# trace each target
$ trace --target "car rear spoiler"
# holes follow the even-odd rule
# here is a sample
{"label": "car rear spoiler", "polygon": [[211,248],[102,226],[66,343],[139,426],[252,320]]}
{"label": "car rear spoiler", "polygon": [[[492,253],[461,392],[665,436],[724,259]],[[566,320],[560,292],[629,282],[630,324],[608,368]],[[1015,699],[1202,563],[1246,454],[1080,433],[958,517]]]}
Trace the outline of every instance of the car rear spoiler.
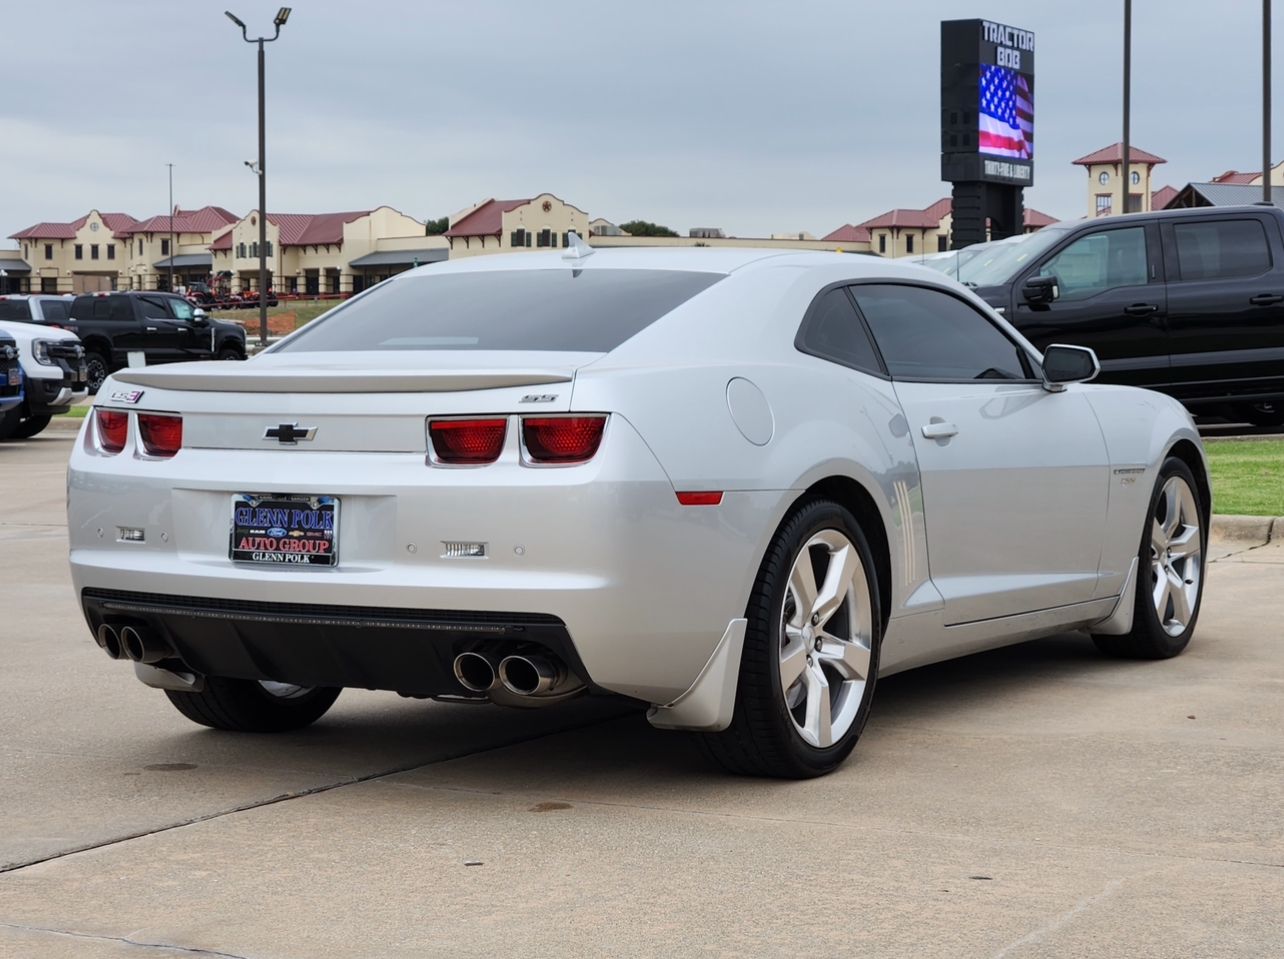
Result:
{"label": "car rear spoiler", "polygon": [[415,370],[370,371],[365,370],[303,369],[294,370],[269,367],[251,370],[242,365],[224,362],[208,362],[171,367],[123,369],[112,375],[116,382],[138,386],[187,391],[275,393],[376,393],[472,391],[571,382],[573,375],[563,370],[524,369],[419,371]]}

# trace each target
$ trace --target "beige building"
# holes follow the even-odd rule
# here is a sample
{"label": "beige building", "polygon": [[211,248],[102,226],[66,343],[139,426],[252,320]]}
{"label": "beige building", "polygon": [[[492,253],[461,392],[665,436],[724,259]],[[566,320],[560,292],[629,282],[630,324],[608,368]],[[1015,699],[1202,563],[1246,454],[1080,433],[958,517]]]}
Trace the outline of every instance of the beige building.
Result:
{"label": "beige building", "polygon": [[[895,209],[858,224],[847,224],[823,238],[822,243],[847,242],[865,244],[865,249],[876,254],[892,258],[916,256],[949,250],[952,224],[952,199],[946,196],[923,210]],[[1052,217],[1026,206],[1023,215],[1023,232],[1028,234],[1057,221]]]}
{"label": "beige building", "polygon": [[9,237],[18,241],[22,261],[28,266],[25,292],[68,293],[129,288],[127,243],[132,237],[128,231],[137,221],[131,216],[120,213],[103,213],[93,210],[77,220],[67,223],[42,222]]}
{"label": "beige building", "polygon": [[[268,214],[267,219],[267,259],[269,288],[278,294],[327,295],[352,294],[417,264],[447,259],[450,251],[445,237],[425,235],[425,224],[386,206],[371,210],[321,214]],[[214,238],[209,245],[213,275],[231,292],[257,291],[259,278],[259,212],[253,210]]]}
{"label": "beige building", "polygon": [[[1087,194],[1087,216],[1091,218],[1111,215],[1124,211],[1124,191],[1122,164],[1122,141],[1073,161],[1075,165],[1084,166],[1088,175]],[[1152,208],[1152,175],[1155,167],[1168,161],[1146,151],[1130,146],[1129,157],[1130,164],[1127,212],[1149,212]]]}
{"label": "beige building", "polygon": [[509,200],[488,199],[451,217],[450,227],[445,234],[452,258],[517,250],[566,247],[569,232],[575,231],[582,238],[590,234],[590,219],[588,214],[550,194],[546,193],[529,199]]}

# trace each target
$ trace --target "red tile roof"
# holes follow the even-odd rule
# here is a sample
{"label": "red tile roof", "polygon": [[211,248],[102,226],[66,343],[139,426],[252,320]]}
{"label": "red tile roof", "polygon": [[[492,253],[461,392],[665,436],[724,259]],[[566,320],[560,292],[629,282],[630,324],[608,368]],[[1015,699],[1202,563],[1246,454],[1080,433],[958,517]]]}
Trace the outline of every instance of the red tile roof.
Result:
{"label": "red tile roof", "polygon": [[1166,209],[1169,203],[1178,195],[1179,191],[1170,185],[1167,185],[1151,193],[1151,210],[1157,210]]}
{"label": "red tile roof", "polygon": [[[1073,165],[1087,165],[1103,163],[1122,163],[1122,141],[1116,143],[1073,161]],[[1134,146],[1130,146],[1129,156],[1130,164],[1135,163],[1161,164],[1168,162],[1162,158]]]}
{"label": "red tile roof", "polygon": [[864,222],[858,225],[869,228],[894,228],[933,229],[939,227],[939,216],[933,217],[927,210],[911,210],[898,208]]}
{"label": "red tile roof", "polygon": [[209,249],[215,251],[231,250],[233,245],[233,231],[229,228],[226,232],[215,238]]}
{"label": "red tile roof", "polygon": [[1260,172],[1242,172],[1231,170],[1213,178],[1210,182],[1251,185],[1252,181],[1261,176]]}
{"label": "red tile roof", "polygon": [[1058,222],[1057,219],[1046,214],[1029,207],[1025,207],[1023,217],[1023,226],[1040,228]]}
{"label": "red tile roof", "polygon": [[[176,210],[173,218],[172,233],[210,233],[236,222],[240,218],[225,209],[213,206],[207,206],[194,211]],[[171,233],[171,217],[167,215],[159,215],[136,223],[119,233],[129,235],[140,233]]]}
{"label": "red tile roof", "polygon": [[822,238],[822,241],[831,242],[869,242],[871,238],[869,230],[861,226],[846,224]]}
{"label": "red tile roof", "polygon": [[935,217],[939,224],[940,219],[952,213],[952,198],[945,197],[928,206],[923,212],[930,217]]}
{"label": "red tile roof", "polygon": [[480,236],[499,236],[502,229],[502,215],[530,202],[532,198],[512,200],[499,200],[491,199],[457,222],[444,234],[448,237]]}
{"label": "red tile roof", "polygon": [[281,247],[341,244],[343,237],[343,226],[373,212],[366,210],[341,213],[315,214],[268,214],[268,221],[278,226],[280,233],[279,240]]}
{"label": "red tile roof", "polygon": [[[45,222],[37,224],[11,236],[10,239],[66,239],[73,238],[78,230],[83,227],[89,218],[89,213],[74,221],[67,223],[53,223]],[[104,223],[115,235],[120,236],[120,231],[127,228],[136,222],[132,216],[119,213],[98,214]]]}

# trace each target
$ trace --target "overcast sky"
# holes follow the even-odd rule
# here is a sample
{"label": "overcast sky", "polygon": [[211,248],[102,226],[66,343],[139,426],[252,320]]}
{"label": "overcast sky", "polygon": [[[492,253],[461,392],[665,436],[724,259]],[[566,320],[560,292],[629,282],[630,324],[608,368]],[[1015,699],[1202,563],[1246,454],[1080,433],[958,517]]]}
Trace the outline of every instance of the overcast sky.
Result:
{"label": "overcast sky", "polygon": [[[1062,219],[1084,215],[1086,174],[1069,161],[1120,139],[1122,0],[987,0],[983,2],[831,0],[469,0],[465,1],[299,0],[280,40],[268,46],[268,207],[281,212],[328,212],[390,205],[420,219],[452,213],[488,197],[513,198],[551,192],[597,217],[655,220],[679,230],[710,225],[743,236],[803,230],[819,235],[898,206],[920,208],[950,192],[939,176],[939,20],[979,16],[1035,31],[1037,48],[1035,184],[1025,203]],[[174,198],[184,208],[215,203],[242,215],[257,203],[256,184],[242,162],[256,155],[255,55],[223,13],[227,5],[257,33],[268,33],[278,4],[252,0],[64,0],[45,4],[0,0],[4,12],[0,93],[0,237],[42,220],[71,220],[93,208],[145,217],[166,211],[166,162],[174,162]],[[1260,5],[1251,1],[1138,0],[1134,5],[1133,144],[1167,158],[1155,185],[1205,180],[1227,169],[1260,169]],[[1277,156],[1284,154],[1284,124],[1277,119]]]}

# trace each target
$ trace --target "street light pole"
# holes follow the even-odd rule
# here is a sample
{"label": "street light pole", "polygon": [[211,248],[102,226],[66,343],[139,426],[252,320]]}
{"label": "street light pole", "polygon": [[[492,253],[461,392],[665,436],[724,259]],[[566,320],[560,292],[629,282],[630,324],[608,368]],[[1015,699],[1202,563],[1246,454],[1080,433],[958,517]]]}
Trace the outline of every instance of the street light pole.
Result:
{"label": "street light pole", "polygon": [[1124,0],[1123,57],[1123,127],[1122,146],[1123,208],[1121,213],[1125,214],[1129,212],[1129,205],[1131,181],[1130,164],[1130,136],[1131,56],[1131,20],[1132,4],[1131,0]]}
{"label": "street light pole", "polygon": [[265,141],[265,59],[264,44],[276,40],[279,36],[281,28],[287,21],[291,11],[290,7],[281,7],[274,20],[275,33],[270,39],[262,36],[253,41],[248,37],[246,25],[229,11],[225,11],[226,16],[241,28],[244,41],[258,44],[258,159],[256,172],[259,179],[259,279],[258,290],[260,321],[260,348],[266,347],[268,335],[267,310],[267,279]]}
{"label": "street light pole", "polygon": [[168,270],[169,277],[168,292],[175,293],[174,278],[173,274],[175,250],[173,224],[173,210],[172,175],[173,163],[167,163],[169,175],[169,232],[170,236],[169,245]]}
{"label": "street light pole", "polygon": [[1263,0],[1263,51],[1262,58],[1263,80],[1263,132],[1262,136],[1263,174],[1263,193],[1261,203],[1272,206],[1273,201],[1271,179],[1271,51],[1272,44],[1271,29],[1271,0]]}

